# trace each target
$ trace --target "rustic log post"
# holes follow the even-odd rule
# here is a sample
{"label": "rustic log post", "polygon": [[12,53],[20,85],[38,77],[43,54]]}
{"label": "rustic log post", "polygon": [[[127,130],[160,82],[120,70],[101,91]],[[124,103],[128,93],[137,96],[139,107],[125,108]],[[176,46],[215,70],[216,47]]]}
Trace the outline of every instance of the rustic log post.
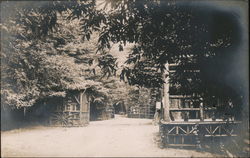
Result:
{"label": "rustic log post", "polygon": [[26,115],[26,107],[23,108],[23,114],[25,118]]}
{"label": "rustic log post", "polygon": [[166,145],[166,134],[165,136],[166,133],[164,129],[165,128],[163,124],[160,123],[159,128],[161,141],[160,142],[160,148],[164,148]]}
{"label": "rustic log post", "polygon": [[165,65],[165,69],[163,73],[163,79],[165,83],[164,82],[163,89],[163,104],[164,114],[164,118],[163,116],[164,121],[169,122],[170,122],[170,114],[169,107],[170,109],[169,105],[170,107],[169,100],[169,65],[167,62]]}
{"label": "rustic log post", "polygon": [[204,99],[200,98],[200,120],[203,121],[204,121],[204,113],[203,100]]}
{"label": "rustic log post", "polygon": [[194,127],[194,132],[196,144],[196,147],[199,151],[201,148],[201,143],[199,129],[199,124],[196,124]]}
{"label": "rustic log post", "polygon": [[87,122],[89,125],[90,119],[90,100],[89,95],[88,97],[86,93],[84,93],[86,96],[87,101],[88,103],[87,102],[88,106],[88,110],[87,108],[88,114]]}
{"label": "rustic log post", "polygon": [[83,103],[82,96],[83,95],[81,91],[80,92],[79,94],[80,98],[79,96],[80,100],[80,105],[78,106],[80,106],[79,110],[80,108],[79,115],[80,118],[79,119],[80,125],[83,121],[82,118],[82,114],[83,108],[82,110],[83,106],[82,108]]}

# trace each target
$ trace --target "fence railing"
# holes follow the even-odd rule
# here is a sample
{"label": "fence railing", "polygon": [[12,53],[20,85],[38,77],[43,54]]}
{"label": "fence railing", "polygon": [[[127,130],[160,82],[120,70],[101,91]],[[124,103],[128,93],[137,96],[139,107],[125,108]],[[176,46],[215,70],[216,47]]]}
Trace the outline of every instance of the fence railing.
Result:
{"label": "fence railing", "polygon": [[145,118],[152,119],[154,116],[154,111],[149,107],[131,107],[128,112],[128,117],[131,118]]}

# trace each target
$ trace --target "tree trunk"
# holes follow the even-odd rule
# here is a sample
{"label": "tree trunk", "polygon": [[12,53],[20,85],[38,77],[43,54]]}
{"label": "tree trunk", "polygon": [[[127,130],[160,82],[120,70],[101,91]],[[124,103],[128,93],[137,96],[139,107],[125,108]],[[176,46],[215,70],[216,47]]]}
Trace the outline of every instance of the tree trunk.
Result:
{"label": "tree trunk", "polygon": [[170,122],[170,115],[169,110],[170,106],[169,101],[169,66],[167,62],[165,65],[165,69],[163,73],[163,79],[165,83],[164,82],[163,89],[163,103],[164,115],[163,117],[164,121],[169,122]]}

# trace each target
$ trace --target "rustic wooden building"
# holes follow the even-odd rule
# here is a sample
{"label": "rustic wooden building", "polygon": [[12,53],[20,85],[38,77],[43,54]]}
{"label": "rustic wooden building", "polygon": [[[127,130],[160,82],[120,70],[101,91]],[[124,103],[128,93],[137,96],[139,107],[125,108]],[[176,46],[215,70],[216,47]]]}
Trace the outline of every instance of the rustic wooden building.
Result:
{"label": "rustic wooden building", "polygon": [[57,102],[53,103],[55,104],[51,110],[49,121],[50,126],[84,126],[88,124],[89,124],[90,116],[90,102],[88,97],[84,90],[77,91],[75,90],[76,91],[71,91],[67,93],[66,97],[57,99]]}
{"label": "rustic wooden building", "polygon": [[26,116],[21,108],[21,114],[27,121],[32,122],[36,122],[40,124],[52,126],[76,127],[84,126],[88,125],[90,121],[105,120],[109,119],[114,118],[114,110],[112,107],[105,104],[93,102],[89,96],[83,88],[82,90],[68,90],[66,94],[62,93],[51,96],[49,96],[38,101],[31,107],[26,110]]}
{"label": "rustic wooden building", "polygon": [[[168,72],[175,71],[173,67],[178,66],[175,64],[166,64],[166,68],[165,75],[166,76],[163,91],[163,107],[162,111],[163,119],[160,123],[160,132],[163,146],[195,146],[200,148],[204,144],[210,142],[219,141],[238,136],[239,131],[240,121],[236,121],[233,116],[227,119],[223,119],[222,115],[216,115],[216,112],[218,112],[218,108],[209,106],[210,102],[205,102],[202,98],[198,96],[186,95],[171,93],[170,89],[172,85],[169,82],[169,77],[171,77]],[[218,99],[217,106],[221,103]]]}

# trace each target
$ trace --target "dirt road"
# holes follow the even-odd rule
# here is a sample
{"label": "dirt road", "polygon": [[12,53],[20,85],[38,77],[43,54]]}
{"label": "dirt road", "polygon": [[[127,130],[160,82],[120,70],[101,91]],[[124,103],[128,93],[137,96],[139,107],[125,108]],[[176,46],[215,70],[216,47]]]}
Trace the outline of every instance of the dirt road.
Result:
{"label": "dirt road", "polygon": [[158,126],[152,125],[152,121],[148,119],[136,119],[126,118],[118,115],[115,119],[102,121],[91,122],[89,126],[85,127],[64,128],[58,127],[37,127],[1,132],[1,154],[3,157],[8,156],[14,156],[23,157],[32,156],[32,157],[39,156],[43,156],[50,157],[55,156],[80,157],[110,157],[114,156],[119,157],[119,156],[128,157],[194,157],[210,157],[215,155],[205,152],[198,152],[194,150],[176,149],[168,148],[164,149],[160,149],[157,143],[158,139]]}

